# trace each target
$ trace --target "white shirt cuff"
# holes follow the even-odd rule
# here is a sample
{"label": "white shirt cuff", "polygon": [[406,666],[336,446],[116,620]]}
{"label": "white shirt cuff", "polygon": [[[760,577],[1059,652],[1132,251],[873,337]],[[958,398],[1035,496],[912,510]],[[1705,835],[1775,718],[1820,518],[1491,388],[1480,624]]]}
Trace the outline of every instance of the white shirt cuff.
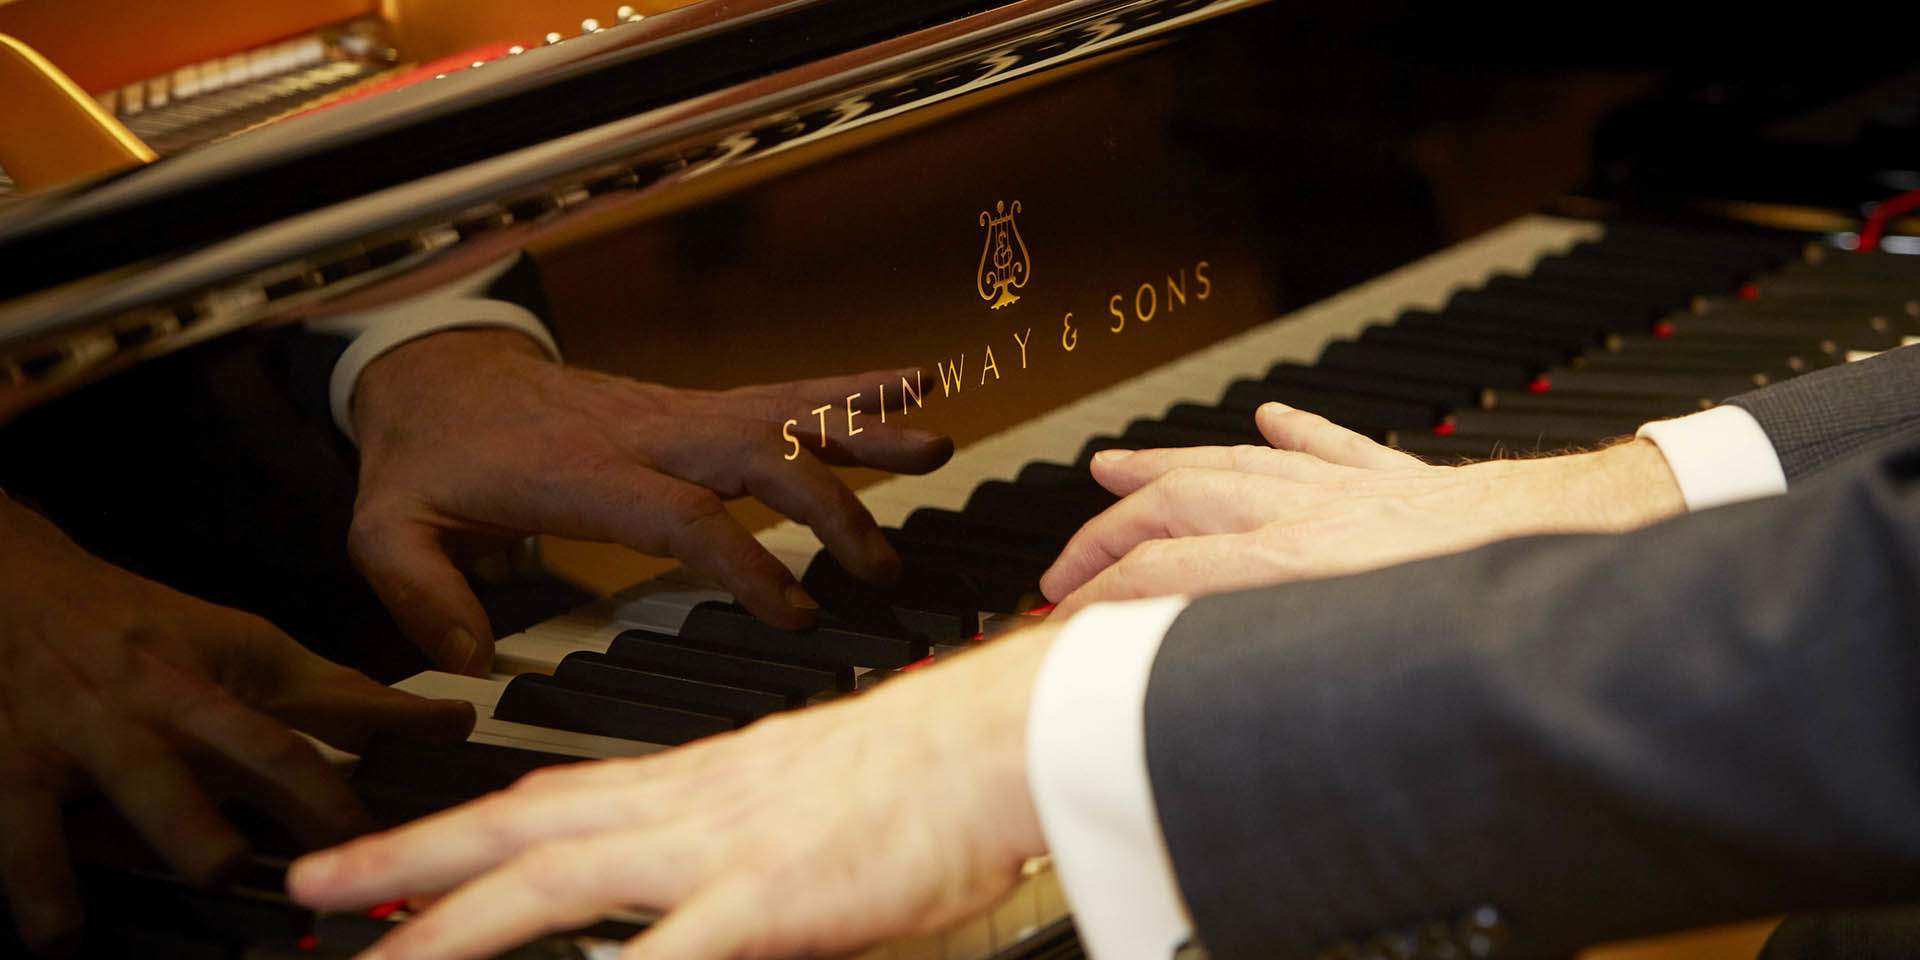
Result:
{"label": "white shirt cuff", "polygon": [[1658,421],[1642,425],[1635,435],[1654,441],[1672,470],[1687,508],[1693,511],[1785,493],[1788,485],[1776,451],[1760,424],[1746,409],[1728,404],[1676,419]]}
{"label": "white shirt cuff", "polygon": [[327,317],[308,322],[309,330],[353,337],[352,342],[333,368],[329,386],[330,409],[335,423],[350,441],[357,442],[351,414],[352,398],[362,371],[378,357],[412,340],[451,329],[498,328],[517,330],[537,341],[552,360],[562,359],[556,341],[536,315],[517,304],[478,296],[516,264],[521,255],[516,253],[439,287],[400,302],[370,310]]}
{"label": "white shirt cuff", "polygon": [[1087,953],[1096,960],[1166,960],[1190,938],[1192,926],[1160,827],[1147,767],[1144,709],[1151,668],[1167,630],[1189,602],[1184,596],[1093,605],[1067,621],[1036,677],[1027,732],[1030,788],[1050,852]]}

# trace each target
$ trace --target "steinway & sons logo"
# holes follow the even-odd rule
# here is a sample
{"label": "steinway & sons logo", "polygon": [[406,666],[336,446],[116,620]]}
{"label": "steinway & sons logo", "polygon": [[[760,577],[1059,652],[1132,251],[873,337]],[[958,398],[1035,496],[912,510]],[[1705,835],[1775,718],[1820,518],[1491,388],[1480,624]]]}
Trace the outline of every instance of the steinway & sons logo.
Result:
{"label": "steinway & sons logo", "polygon": [[978,221],[986,232],[977,278],[977,291],[983,300],[989,301],[992,309],[997,310],[1017,302],[1020,298],[1012,291],[1024,288],[1030,279],[1031,259],[1014,218],[1022,209],[1021,201],[1015,200],[1009,207],[1005,201],[998,201],[992,211],[981,211]]}
{"label": "steinway & sons logo", "polygon": [[[1207,302],[1214,291],[1210,262],[1199,260],[1164,273],[1164,284],[1156,276],[1108,295],[1104,317],[1098,322],[1109,335],[1120,334],[1131,325],[1145,325]],[[1031,258],[1014,218],[1024,209],[1019,201],[997,201],[992,210],[979,213],[978,224],[986,231],[974,291],[996,311],[1017,303],[1031,276]],[[880,424],[887,424],[890,410],[901,417],[925,405],[924,369],[914,369],[911,376],[902,376],[898,384],[877,383],[878,405],[865,401],[865,392],[837,398],[810,411],[806,440],[813,441],[816,420],[818,447],[828,447],[830,435],[857,436],[866,430],[856,422],[859,416],[876,413]],[[941,398],[958,398],[971,380],[979,390],[1003,379],[1000,357],[1005,357],[1009,373],[1027,370],[1047,347],[1044,334],[1039,345],[1033,345],[1033,326],[1011,332],[1012,344],[1001,341],[1002,353],[996,358],[993,341],[986,345],[969,375],[967,352],[936,360]],[[1060,351],[1071,355],[1081,343],[1082,324],[1070,310],[1058,322],[1057,341]],[[802,454],[802,437],[794,431],[802,419],[786,419],[780,434],[788,447],[784,459],[794,461]],[[1017,349],[1018,368],[1013,366]]]}

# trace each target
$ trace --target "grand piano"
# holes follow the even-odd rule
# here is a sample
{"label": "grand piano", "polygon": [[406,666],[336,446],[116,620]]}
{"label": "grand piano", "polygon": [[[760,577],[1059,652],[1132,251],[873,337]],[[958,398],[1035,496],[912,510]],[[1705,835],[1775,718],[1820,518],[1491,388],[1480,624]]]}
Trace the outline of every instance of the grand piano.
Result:
{"label": "grand piano", "polygon": [[[395,823],[501,787],[532,768],[582,757],[639,755],[865,688],[1023,623],[1042,606],[1036,578],[1074,529],[1112,501],[1084,471],[1098,449],[1260,442],[1250,412],[1268,400],[1310,409],[1413,453],[1445,461],[1588,445],[1750,388],[1920,339],[1920,264],[1900,252],[1913,225],[1871,218],[1862,204],[1902,189],[1878,145],[1919,83],[1891,68],[1768,100],[1772,112],[1803,121],[1791,146],[1744,114],[1754,150],[1839,173],[1811,195],[1790,175],[1719,192],[1656,133],[1689,128],[1684,79],[1637,62],[1595,90],[1613,124],[1594,139],[1595,177],[1492,230],[1452,228],[1435,166],[1409,160],[1409,80],[1475,71],[1399,63],[1420,15],[1335,15],[1259,0],[950,0],[909,5],[855,0],[717,0],[636,8],[449,12],[431,4],[324,4],[110,57],[32,0],[15,0],[0,19],[77,130],[70,154],[0,142],[15,183],[0,220],[0,417],[11,417],[2,486],[37,501],[91,547],[155,576],[298,621],[310,611],[286,585],[339,583],[281,556],[331,563],[346,523],[341,500],[268,544],[203,533],[209,522],[256,529],[255,516],[214,516],[230,429],[206,380],[340,312],[399,302],[421,284],[522,251],[535,266],[545,317],[572,362],[667,384],[714,388],[864,369],[917,368],[913,385],[876,384],[898,413],[960,441],[954,462],[925,478],[850,477],[906,563],[900,583],[877,588],[848,575],[807,530],[746,503],[764,542],[827,608],[821,627],[795,635],[758,623],[711,584],[676,570],[597,596],[523,590],[487,678],[383,668],[404,689],[474,702],[481,724],[465,748],[426,754],[400,743],[339,760],[376,815]],[[160,955],[347,955],[405,912],[316,918],[285,901],[279,883],[290,849],[266,835],[249,869],[225,887],[194,889],[124,849],[95,850],[85,875],[101,936]],[[874,957],[1030,958],[1078,956],[1067,906],[1043,861],[988,915],[936,937],[881,948]],[[268,463],[267,477],[351,484],[343,441],[329,434],[309,452]],[[647,921],[635,915],[529,947],[542,956],[592,956]],[[835,429],[835,397],[789,421],[798,436]],[[312,392],[295,363],[263,387]],[[290,429],[329,431],[288,402]],[[368,633],[378,607],[344,606]],[[1806,129],[1844,145],[1822,154]]]}

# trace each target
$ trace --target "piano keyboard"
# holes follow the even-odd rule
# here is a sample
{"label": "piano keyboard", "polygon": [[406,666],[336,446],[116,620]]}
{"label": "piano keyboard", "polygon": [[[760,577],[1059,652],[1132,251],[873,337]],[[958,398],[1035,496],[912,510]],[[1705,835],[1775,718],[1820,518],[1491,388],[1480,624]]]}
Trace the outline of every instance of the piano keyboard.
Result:
{"label": "piano keyboard", "polygon": [[[850,582],[806,528],[785,522],[758,535],[831,612],[815,630],[790,635],[755,624],[723,593],[684,574],[669,574],[500,640],[493,676],[484,679],[425,673],[400,684],[417,694],[470,700],[483,716],[469,747],[505,756],[501,785],[528,762],[643,754],[876,682],[928,654],[938,657],[1038,606],[1037,576],[1076,528],[1113,499],[1084,476],[1091,453],[1104,448],[1261,442],[1250,424],[1253,407],[1269,399],[1319,411],[1355,429],[1431,457],[1479,456],[1588,444],[1630,431],[1647,418],[1688,413],[1755,386],[1920,339],[1920,259],[1808,251],[1796,241],[1530,217],[1096,394],[963,450],[936,475],[887,479],[860,494],[906,560],[902,584],[885,595]],[[977,958],[1074,955],[1066,904],[1047,864],[1037,861],[1015,895],[988,915],[938,937],[876,949],[871,958]],[[355,777],[376,795],[395,769],[404,781],[434,761],[364,764]]]}

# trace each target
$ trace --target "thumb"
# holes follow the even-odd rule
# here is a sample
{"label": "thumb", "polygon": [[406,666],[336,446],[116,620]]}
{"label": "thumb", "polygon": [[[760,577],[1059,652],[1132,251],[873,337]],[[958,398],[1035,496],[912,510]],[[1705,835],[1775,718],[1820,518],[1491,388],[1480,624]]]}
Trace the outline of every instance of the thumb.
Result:
{"label": "thumb", "polygon": [[402,632],[442,670],[481,675],[492,662],[493,638],[488,618],[464,576],[448,556],[436,528],[417,521],[372,513],[357,514],[348,540],[351,559],[400,626]]}

